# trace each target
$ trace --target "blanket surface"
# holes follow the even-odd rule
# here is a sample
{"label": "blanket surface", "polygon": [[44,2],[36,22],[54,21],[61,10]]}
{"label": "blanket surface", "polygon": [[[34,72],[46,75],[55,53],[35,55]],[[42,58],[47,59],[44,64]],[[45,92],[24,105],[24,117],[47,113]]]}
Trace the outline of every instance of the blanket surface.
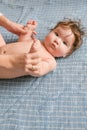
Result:
{"label": "blanket surface", "polygon": [[[84,37],[83,41],[83,45],[75,52],[70,56],[64,59],[56,59],[58,65],[56,69],[52,72],[44,76],[39,78],[35,78],[30,76],[22,77],[8,80],[0,80],[0,130],[87,130],[87,38]],[[87,0],[81,0],[83,1],[75,0],[20,0],[0,0],[0,11],[10,19],[14,21],[22,24],[26,24],[27,20],[34,19],[38,21],[37,33],[38,31],[37,37],[43,40],[45,36],[49,31],[53,27],[54,27],[57,22],[66,18],[70,18],[76,20],[81,19],[82,25],[87,28]],[[0,31],[4,37],[7,42],[15,41],[18,37],[8,32],[4,29],[0,27]]]}

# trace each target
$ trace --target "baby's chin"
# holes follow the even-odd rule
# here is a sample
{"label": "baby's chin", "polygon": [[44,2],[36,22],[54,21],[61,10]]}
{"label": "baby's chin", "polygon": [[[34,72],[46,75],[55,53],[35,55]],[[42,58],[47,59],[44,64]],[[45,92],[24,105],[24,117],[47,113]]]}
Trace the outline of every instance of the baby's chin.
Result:
{"label": "baby's chin", "polygon": [[51,49],[48,50],[51,55],[56,58],[58,58],[63,57],[63,55],[59,53],[57,54]]}
{"label": "baby's chin", "polygon": [[47,48],[48,52],[54,57],[55,57],[55,55],[52,48]]}

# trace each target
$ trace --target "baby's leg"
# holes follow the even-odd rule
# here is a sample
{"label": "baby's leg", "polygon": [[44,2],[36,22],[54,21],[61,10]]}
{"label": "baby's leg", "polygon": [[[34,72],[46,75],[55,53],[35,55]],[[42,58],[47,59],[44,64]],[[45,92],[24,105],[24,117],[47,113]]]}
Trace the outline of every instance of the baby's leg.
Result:
{"label": "baby's leg", "polygon": [[0,47],[7,44],[5,42],[4,39],[0,33]]}
{"label": "baby's leg", "polygon": [[5,45],[1,47],[0,48],[0,54],[7,55],[14,54],[18,54],[29,53],[31,48],[33,44],[33,42],[32,41],[28,42],[24,41],[26,42],[20,42],[10,43]]}
{"label": "baby's leg", "polygon": [[22,42],[27,41],[27,42],[31,40],[32,40],[32,30],[27,30],[26,28],[27,32],[26,34],[21,34],[18,39],[18,42]]}

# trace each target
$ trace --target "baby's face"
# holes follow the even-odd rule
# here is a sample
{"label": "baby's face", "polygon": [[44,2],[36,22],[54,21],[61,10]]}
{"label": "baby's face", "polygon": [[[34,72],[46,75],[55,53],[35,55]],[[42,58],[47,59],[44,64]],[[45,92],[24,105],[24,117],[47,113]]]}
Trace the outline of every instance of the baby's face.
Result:
{"label": "baby's face", "polygon": [[58,27],[52,31],[45,37],[44,44],[47,50],[55,57],[65,57],[67,53],[70,49],[71,48],[73,43],[74,43],[75,39],[75,37],[71,29],[70,28],[62,27],[64,26],[60,26]]}

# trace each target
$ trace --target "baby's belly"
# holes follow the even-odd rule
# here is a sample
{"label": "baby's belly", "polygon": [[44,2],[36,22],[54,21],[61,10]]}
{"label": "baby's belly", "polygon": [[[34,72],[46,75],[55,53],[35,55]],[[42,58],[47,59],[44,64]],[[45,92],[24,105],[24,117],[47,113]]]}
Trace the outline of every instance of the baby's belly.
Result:
{"label": "baby's belly", "polygon": [[30,45],[26,43],[11,43],[13,44],[8,44],[4,46],[0,47],[0,54],[15,54],[28,53],[30,50]]}

